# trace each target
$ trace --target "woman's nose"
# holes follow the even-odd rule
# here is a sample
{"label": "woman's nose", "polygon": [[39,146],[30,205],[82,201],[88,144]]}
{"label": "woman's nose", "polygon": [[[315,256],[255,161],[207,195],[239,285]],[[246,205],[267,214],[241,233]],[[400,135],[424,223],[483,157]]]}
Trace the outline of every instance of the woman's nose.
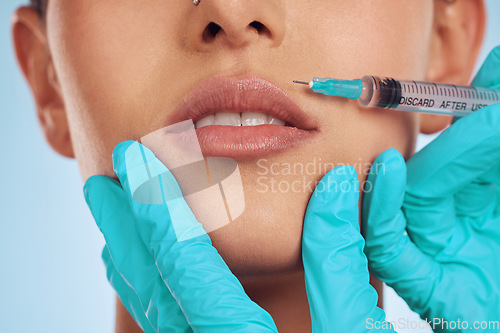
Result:
{"label": "woman's nose", "polygon": [[270,47],[276,47],[282,43],[285,32],[285,10],[283,0],[203,0],[197,7],[193,6],[189,12],[185,23],[188,43],[198,51],[208,51],[214,48],[224,47],[231,48],[243,48],[254,43],[268,43]]}

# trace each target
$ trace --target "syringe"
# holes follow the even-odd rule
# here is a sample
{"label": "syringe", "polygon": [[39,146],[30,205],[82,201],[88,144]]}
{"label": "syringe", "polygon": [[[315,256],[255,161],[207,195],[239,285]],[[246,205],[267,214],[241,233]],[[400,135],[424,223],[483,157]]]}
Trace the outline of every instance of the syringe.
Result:
{"label": "syringe", "polygon": [[469,86],[461,86],[428,82],[398,80],[367,75],[360,79],[350,80],[343,80],[328,78],[314,78],[311,82],[297,81],[292,82],[308,85],[314,92],[332,96],[346,97],[359,102],[362,106],[386,108],[401,110],[463,117],[483,107],[500,102],[500,90]]}

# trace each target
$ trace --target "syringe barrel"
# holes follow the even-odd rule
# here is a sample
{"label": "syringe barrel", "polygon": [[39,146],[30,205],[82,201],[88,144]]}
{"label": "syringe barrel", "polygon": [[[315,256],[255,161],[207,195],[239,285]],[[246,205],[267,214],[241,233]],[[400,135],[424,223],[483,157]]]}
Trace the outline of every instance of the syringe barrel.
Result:
{"label": "syringe barrel", "polygon": [[364,76],[361,80],[363,84],[363,89],[358,100],[360,104],[364,106],[396,109],[406,111],[415,111],[456,116],[465,116],[476,110],[495,103],[500,103],[500,90],[495,90],[484,88],[469,86],[461,86],[418,81],[398,81],[392,78],[382,78],[375,76]]}

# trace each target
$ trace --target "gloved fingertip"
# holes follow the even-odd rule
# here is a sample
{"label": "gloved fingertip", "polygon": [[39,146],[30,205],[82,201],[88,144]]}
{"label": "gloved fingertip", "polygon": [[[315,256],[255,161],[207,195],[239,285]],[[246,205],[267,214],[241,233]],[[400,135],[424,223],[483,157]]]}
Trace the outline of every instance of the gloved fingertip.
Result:
{"label": "gloved fingertip", "polygon": [[[394,148],[390,148],[380,154],[376,159],[372,165],[372,169],[374,174],[378,174],[382,171],[387,170],[393,171],[398,170],[406,167],[404,158],[398,150]],[[383,169],[377,168],[377,165],[383,165],[384,167]]]}
{"label": "gloved fingertip", "polygon": [[118,177],[126,168],[126,156],[127,152],[131,147],[135,146],[139,148],[140,143],[132,140],[128,140],[118,143],[120,144],[116,145],[112,153],[113,165],[115,173]]}
{"label": "gloved fingertip", "polygon": [[356,168],[354,166],[350,165],[344,165],[346,166],[341,166],[337,167],[333,170],[337,177],[339,176],[344,177],[344,180],[353,181],[358,181],[357,172]]}
{"label": "gloved fingertip", "polygon": [[390,148],[379,155],[372,164],[370,170],[367,181],[364,185],[365,193],[365,203],[369,200],[377,183],[382,183],[382,187],[386,186],[388,182],[399,184],[406,184],[406,163],[404,158],[398,150],[394,148]]}
{"label": "gloved fingertip", "polygon": [[398,150],[391,148],[380,154],[373,163],[367,181],[364,185],[364,194],[362,208],[362,224],[365,236],[370,227],[370,224],[377,223],[387,220],[400,209],[404,198],[405,189],[407,181],[407,174],[406,163],[403,157]]}
{"label": "gloved fingertip", "polygon": [[488,55],[480,68],[473,81],[472,85],[481,87],[490,88],[494,89],[499,87],[500,83],[499,77],[495,74],[500,66],[500,45],[494,48]]}
{"label": "gloved fingertip", "polygon": [[146,182],[151,179],[168,172],[168,170],[164,164],[160,161],[150,149],[138,142],[132,141],[124,141],[116,146],[113,155],[114,170],[121,183],[123,188],[132,196],[134,196],[135,191]]}
{"label": "gloved fingertip", "polygon": [[372,165],[368,179],[368,181],[371,185],[375,185],[377,181],[384,183],[384,187],[388,181],[394,184],[406,184],[406,178],[407,170],[405,159],[398,150],[392,148],[385,151],[379,155]]}
{"label": "gloved fingertip", "polygon": [[359,185],[356,169],[351,164],[334,168],[324,175],[314,190],[311,200],[313,199],[324,202],[328,202],[331,198],[337,194],[357,192]]}
{"label": "gloved fingertip", "polygon": [[85,200],[88,206],[91,211],[93,210],[93,205],[94,198],[96,201],[98,196],[99,198],[101,194],[101,192],[99,189],[100,184],[101,186],[102,181],[102,177],[106,177],[104,176],[98,175],[94,175],[87,179],[87,180],[84,185],[83,190]]}
{"label": "gloved fingertip", "polygon": [[344,165],[342,166],[338,166],[331,170],[324,176],[320,182],[324,182],[328,185],[330,190],[335,182],[331,182],[332,179],[338,182],[343,181],[354,182],[358,182],[357,171],[354,166],[348,165]]}
{"label": "gloved fingertip", "polygon": [[106,265],[106,267],[108,263],[111,259],[111,254],[110,254],[108,246],[105,244],[101,253],[101,257],[103,261]]}
{"label": "gloved fingertip", "polygon": [[496,57],[496,58],[500,63],[500,45],[498,45],[492,50],[491,54]]}
{"label": "gloved fingertip", "polygon": [[314,239],[318,241],[332,242],[340,235],[334,236],[342,229],[342,234],[346,234],[352,235],[359,231],[358,205],[359,193],[359,183],[356,169],[352,166],[347,165],[337,167],[329,171],[321,180],[316,187],[307,207],[303,230],[303,239]]}
{"label": "gloved fingertip", "polygon": [[118,190],[122,190],[120,184],[114,179],[106,176],[100,175],[94,175],[87,179],[83,188],[84,197],[87,204],[90,210],[99,229],[101,229],[102,217],[102,212],[103,206],[107,204],[110,199],[112,200],[111,196]]}
{"label": "gloved fingertip", "polygon": [[92,186],[91,183],[90,183],[87,181],[84,186],[83,188],[83,192],[86,203],[90,210],[92,210],[91,190]]}

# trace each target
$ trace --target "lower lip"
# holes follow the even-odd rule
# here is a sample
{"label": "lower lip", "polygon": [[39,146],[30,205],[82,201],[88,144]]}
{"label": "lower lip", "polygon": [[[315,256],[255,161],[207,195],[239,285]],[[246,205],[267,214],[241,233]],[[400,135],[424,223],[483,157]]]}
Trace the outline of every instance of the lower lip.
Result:
{"label": "lower lip", "polygon": [[304,130],[293,127],[273,125],[245,126],[241,127],[231,126],[212,125],[196,129],[197,136],[204,156],[214,156],[234,158],[254,158],[281,152],[287,149],[303,144],[315,136],[315,131],[309,130]]}

